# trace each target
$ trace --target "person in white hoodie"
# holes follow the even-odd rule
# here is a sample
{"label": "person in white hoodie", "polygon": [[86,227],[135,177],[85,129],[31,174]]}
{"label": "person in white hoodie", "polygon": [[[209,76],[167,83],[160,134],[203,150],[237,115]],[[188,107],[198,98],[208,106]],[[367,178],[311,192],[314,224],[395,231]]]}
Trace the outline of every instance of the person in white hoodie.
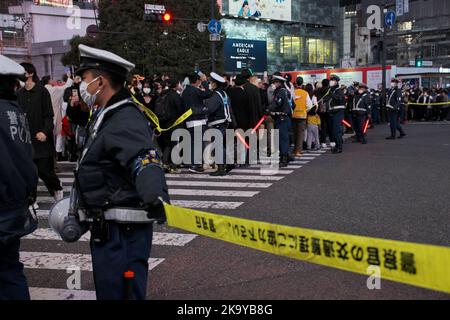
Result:
{"label": "person in white hoodie", "polygon": [[65,103],[63,98],[65,90],[73,85],[73,81],[71,78],[71,74],[67,72],[63,79],[65,83],[61,86],[53,83],[49,81],[45,83],[45,88],[49,91],[51,98],[53,107],[54,115],[54,128],[55,146],[58,157],[58,160],[61,160],[64,152],[64,138],[61,133],[62,127],[62,120],[64,117],[66,112],[67,104]]}

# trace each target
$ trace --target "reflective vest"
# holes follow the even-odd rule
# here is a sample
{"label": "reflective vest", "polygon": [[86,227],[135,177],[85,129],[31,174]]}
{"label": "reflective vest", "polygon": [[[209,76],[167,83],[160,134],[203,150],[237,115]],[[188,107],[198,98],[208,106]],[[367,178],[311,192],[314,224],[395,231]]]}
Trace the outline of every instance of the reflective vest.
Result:
{"label": "reflective vest", "polygon": [[307,99],[308,95],[307,91],[306,91],[302,89],[296,89],[295,92],[294,103],[295,101],[295,108],[292,117],[296,119],[307,119]]}

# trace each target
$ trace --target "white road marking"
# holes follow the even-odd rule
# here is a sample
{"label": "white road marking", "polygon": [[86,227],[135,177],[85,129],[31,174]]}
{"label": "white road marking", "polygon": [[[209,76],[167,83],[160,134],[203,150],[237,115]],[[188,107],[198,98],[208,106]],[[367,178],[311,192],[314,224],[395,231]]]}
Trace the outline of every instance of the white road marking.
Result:
{"label": "white road marking", "polygon": [[171,200],[171,204],[182,207],[186,208],[197,209],[220,209],[233,210],[237,208],[243,204],[243,202],[216,201],[205,201],[185,200]]}
{"label": "white road marking", "polygon": [[31,287],[29,288],[31,300],[96,300],[96,295],[95,291],[79,290],[58,289],[50,288],[41,288]]}
{"label": "white road marking", "polygon": [[[198,181],[178,180],[167,180],[168,186],[189,186],[212,187],[217,187],[250,188],[268,188],[273,184],[269,183],[257,183],[235,182],[224,182],[202,181]],[[251,172],[245,172],[248,173],[252,173],[257,171],[253,171]],[[232,170],[235,171],[237,170]]]}
{"label": "white road marking", "polygon": [[206,190],[184,189],[169,189],[169,195],[173,195],[194,196],[204,196],[227,197],[252,197],[258,194],[260,191],[244,191],[236,190],[238,191],[230,190]]}
{"label": "white road marking", "polygon": [[232,173],[245,173],[258,174],[267,175],[272,172],[276,172],[279,174],[287,175],[292,173],[295,171],[291,170],[269,170],[271,169],[266,170],[262,168],[259,168],[251,169],[251,167],[247,169],[234,169],[233,168]]}
{"label": "white road marking", "polygon": [[[20,261],[24,264],[24,268],[31,269],[65,270],[69,269],[70,267],[77,266],[82,271],[92,271],[92,263],[90,254],[65,254],[61,253],[39,252],[20,252]],[[149,266],[148,270],[152,270],[166,259],[158,258],[150,258],[148,261]]]}
{"label": "white road marking", "polygon": [[[46,187],[44,186],[38,186],[37,189],[38,192],[44,192],[48,191]],[[63,191],[66,192],[70,192],[72,188],[72,186],[63,186]]]}
{"label": "white road marking", "polygon": [[[197,235],[191,234],[169,233],[153,232],[153,245],[170,246],[184,246],[193,240],[197,237]],[[27,240],[51,240],[62,241],[59,235],[55,233],[52,229],[44,228],[38,228],[35,232],[22,238],[22,239]],[[79,241],[85,242],[90,241],[90,232],[86,232]]]}
{"label": "white road marking", "polygon": [[207,174],[197,174],[194,173],[190,174],[166,174],[166,178],[170,178],[191,179],[208,179],[231,180],[251,180],[258,181],[256,180],[263,181],[278,181],[283,179],[284,177],[264,176],[260,176],[238,175],[230,175],[219,177],[214,177]]}

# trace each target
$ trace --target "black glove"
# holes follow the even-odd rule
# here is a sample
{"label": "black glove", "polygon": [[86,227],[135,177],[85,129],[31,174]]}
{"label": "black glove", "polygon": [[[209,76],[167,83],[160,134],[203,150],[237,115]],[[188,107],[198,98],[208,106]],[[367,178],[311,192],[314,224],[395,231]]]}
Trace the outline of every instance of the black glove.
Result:
{"label": "black glove", "polygon": [[146,205],[147,217],[150,219],[154,219],[156,220],[158,224],[163,224],[167,221],[164,206],[162,201],[158,199],[157,199]]}

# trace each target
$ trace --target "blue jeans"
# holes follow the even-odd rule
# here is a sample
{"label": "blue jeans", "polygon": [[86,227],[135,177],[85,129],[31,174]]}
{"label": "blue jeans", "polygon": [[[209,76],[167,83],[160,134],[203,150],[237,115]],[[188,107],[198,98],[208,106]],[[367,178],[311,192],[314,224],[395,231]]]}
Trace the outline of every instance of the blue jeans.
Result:
{"label": "blue jeans", "polygon": [[8,244],[0,244],[0,300],[30,300],[29,290],[23,270],[23,265],[19,260],[19,256],[20,240],[18,239]]}
{"label": "blue jeans", "polygon": [[[129,271],[134,271],[134,277],[132,298],[136,300],[144,300],[146,295],[148,272],[148,261],[152,244],[153,228],[153,224],[134,224],[126,225],[113,222],[109,222],[109,238],[107,242],[103,244],[98,244],[91,241],[91,249],[94,279],[97,297],[98,300],[122,300],[126,299],[125,290],[124,272]],[[127,230],[127,226],[130,226],[130,230]]]}
{"label": "blue jeans", "polygon": [[286,116],[284,117],[277,117],[275,120],[275,129],[279,129],[279,135],[280,155],[283,156],[288,156],[289,154],[289,129],[291,125],[291,121],[290,117]]}
{"label": "blue jeans", "polygon": [[330,113],[331,133],[332,142],[335,142],[338,149],[342,149],[343,145],[343,126],[342,122],[344,119],[345,110],[341,110],[333,113]]}

